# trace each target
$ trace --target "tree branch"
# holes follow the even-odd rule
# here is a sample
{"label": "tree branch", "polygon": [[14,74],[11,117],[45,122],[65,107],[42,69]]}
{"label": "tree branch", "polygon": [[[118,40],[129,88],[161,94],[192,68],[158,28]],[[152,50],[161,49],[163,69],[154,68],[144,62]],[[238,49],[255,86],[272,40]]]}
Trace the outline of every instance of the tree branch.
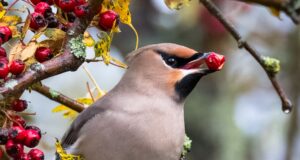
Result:
{"label": "tree branch", "polygon": [[85,109],[84,105],[71,98],[68,97],[58,92],[53,90],[46,86],[41,84],[36,84],[32,86],[32,89],[37,92],[38,92],[43,95],[49,98],[50,99],[60,103],[75,111],[80,112],[84,110]]}
{"label": "tree branch", "polygon": [[[33,84],[47,78],[69,71],[76,71],[80,67],[84,60],[75,57],[72,53],[68,43],[64,43],[64,51],[61,55],[43,63],[43,64],[38,66],[34,65],[24,73],[15,79],[9,81],[3,84],[0,88],[0,99],[3,99],[24,91],[27,88]],[[68,42],[73,38],[77,37],[83,34],[86,29],[89,25],[93,18],[99,11],[99,7],[103,0],[89,0],[88,2],[90,7],[89,12],[85,17],[81,18],[77,18],[72,27],[67,31],[66,42]]]}
{"label": "tree branch", "polygon": [[287,113],[291,111],[292,107],[292,103],[286,95],[282,88],[279,84],[275,75],[269,71],[267,69],[264,64],[264,62],[262,58],[252,46],[246,41],[244,41],[240,34],[230,22],[223,16],[221,12],[216,6],[216,5],[209,0],[199,0],[215,18],[217,18],[222,25],[227,29],[237,42],[239,48],[243,48],[248,51],[261,66],[263,68],[271,82],[273,86],[280,98],[282,103],[282,110]]}
{"label": "tree branch", "polygon": [[238,1],[250,3],[254,3],[269,7],[271,7],[284,12],[288,15],[295,24],[299,24],[300,20],[300,16],[298,12],[297,14],[297,9],[295,5],[297,5],[292,1],[294,0],[283,0],[279,1],[275,0],[236,0]]}

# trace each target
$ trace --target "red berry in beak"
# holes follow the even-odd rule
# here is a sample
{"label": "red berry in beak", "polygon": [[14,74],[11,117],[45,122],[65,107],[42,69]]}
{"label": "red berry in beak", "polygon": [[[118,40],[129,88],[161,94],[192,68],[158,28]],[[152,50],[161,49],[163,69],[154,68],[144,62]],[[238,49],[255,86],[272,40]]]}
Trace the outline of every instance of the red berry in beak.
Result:
{"label": "red berry in beak", "polygon": [[9,27],[5,26],[0,26],[0,37],[2,41],[2,43],[4,43],[11,39],[12,37],[12,32]]}
{"label": "red berry in beak", "polygon": [[18,115],[14,115],[13,117],[12,115],[13,121],[14,119],[13,126],[20,126],[25,127],[26,126],[26,122],[25,122],[24,118]]}
{"label": "red berry in beak", "polygon": [[21,60],[13,60],[11,64],[9,70],[10,68],[10,73],[12,73],[14,75],[18,75],[22,73],[24,71],[25,67],[25,63]]}
{"label": "red berry in beak", "polygon": [[30,129],[25,131],[27,135],[24,141],[24,145],[30,148],[36,147],[38,145],[41,138],[41,137],[37,131]]}
{"label": "red berry in beak", "polygon": [[62,10],[66,12],[69,12],[73,11],[74,7],[76,6],[75,1],[76,0],[59,0],[59,5],[58,5]]}
{"label": "red berry in beak", "polygon": [[84,17],[88,12],[89,7],[88,4],[84,4],[82,5],[77,6],[74,8],[74,12],[76,16],[80,18],[80,17]]}
{"label": "red berry in beak", "polygon": [[22,112],[22,111],[26,110],[28,105],[26,100],[17,99],[13,101],[11,105],[11,109],[18,112]]}
{"label": "red berry in beak", "polygon": [[37,61],[42,63],[43,62],[49,60],[53,57],[53,54],[50,48],[44,47],[40,47],[36,50],[35,55],[35,57]]}
{"label": "red berry in beak", "polygon": [[5,128],[0,128],[0,145],[2,145],[6,144],[9,138],[9,130]]}
{"label": "red berry in beak", "polygon": [[6,78],[9,73],[9,68],[7,64],[8,63],[6,63],[2,61],[0,61],[0,78],[4,79],[5,78]]}
{"label": "red berry in beak", "polygon": [[5,146],[6,151],[8,155],[14,158],[20,157],[23,152],[24,152],[24,148],[23,145],[22,145],[18,143],[16,143],[12,140],[8,140],[8,141]]}
{"label": "red berry in beak", "polygon": [[117,13],[111,10],[109,10],[100,14],[100,18],[98,24],[100,28],[104,31],[108,31],[112,29],[114,22],[116,23],[115,25],[117,26],[119,22],[119,17]]}
{"label": "red berry in beak", "polygon": [[44,160],[44,154],[41,150],[37,149],[31,149],[28,154],[29,154],[32,159],[33,160]]}
{"label": "red berry in beak", "polygon": [[211,52],[206,58],[205,60],[206,64],[210,70],[217,71],[222,69],[225,61],[225,57],[222,55],[217,54],[213,52]]}
{"label": "red berry in beak", "polygon": [[34,10],[36,13],[40,13],[41,14],[45,17],[48,17],[51,13],[52,15],[52,10],[48,3],[43,2],[39,2],[35,7]]}
{"label": "red berry in beak", "polygon": [[35,29],[33,30],[38,30],[38,29],[46,26],[46,22],[44,16],[42,14],[35,12],[31,14],[30,28]]}
{"label": "red berry in beak", "polygon": [[32,160],[30,156],[28,154],[24,153],[20,156],[21,157],[17,159],[19,160]]}
{"label": "red berry in beak", "polygon": [[2,47],[0,47],[0,57],[5,57],[6,59],[7,55],[6,50]]}

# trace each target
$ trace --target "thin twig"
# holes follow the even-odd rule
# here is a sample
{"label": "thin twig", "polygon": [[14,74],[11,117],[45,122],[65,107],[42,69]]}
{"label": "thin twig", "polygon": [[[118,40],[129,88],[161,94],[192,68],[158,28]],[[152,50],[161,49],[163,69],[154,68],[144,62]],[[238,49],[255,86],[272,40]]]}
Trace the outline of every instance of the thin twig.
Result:
{"label": "thin twig", "polygon": [[235,0],[238,1],[250,3],[254,3],[269,7],[285,12],[291,19],[295,24],[299,24],[300,20],[300,16],[297,12],[293,3],[292,4],[292,0],[283,0],[279,1],[275,0]]}
{"label": "thin twig", "polygon": [[269,72],[264,65],[262,57],[257,52],[249,43],[242,38],[240,34],[230,22],[224,17],[222,13],[216,6],[216,5],[209,0],[199,0],[207,9],[213,16],[219,20],[228,31],[234,37],[238,44],[238,48],[243,48],[248,51],[261,66],[264,70],[268,76],[273,86],[280,98],[282,103],[282,110],[287,113],[291,111],[292,107],[292,103],[286,95],[282,88],[279,84],[275,75]]}
{"label": "thin twig", "polygon": [[92,92],[88,82],[86,82],[87,89],[93,102],[95,102],[95,100]]}
{"label": "thin twig", "polygon": [[33,85],[32,88],[33,90],[49,98],[50,99],[60,103],[75,111],[80,112],[84,110],[85,109],[84,105],[71,98],[68,97],[59,92],[55,91],[44,85],[36,84],[37,85]]}

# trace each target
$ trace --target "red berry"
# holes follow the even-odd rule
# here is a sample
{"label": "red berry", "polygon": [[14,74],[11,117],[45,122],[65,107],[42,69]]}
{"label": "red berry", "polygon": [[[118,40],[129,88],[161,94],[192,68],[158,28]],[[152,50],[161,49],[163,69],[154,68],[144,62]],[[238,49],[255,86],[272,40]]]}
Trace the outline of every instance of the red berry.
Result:
{"label": "red berry", "polygon": [[10,68],[10,73],[12,73],[14,75],[18,75],[22,73],[24,71],[25,67],[25,63],[21,60],[17,59],[18,60],[13,60],[11,64],[10,65],[10,66],[9,70]]}
{"label": "red berry", "polygon": [[19,126],[22,125],[20,126],[24,127],[26,126],[26,122],[23,117],[22,117],[18,115],[14,115],[13,117],[12,115],[13,121],[14,119],[13,126]]}
{"label": "red berry", "polygon": [[0,38],[2,39],[2,43],[4,43],[11,39],[12,37],[12,32],[10,28],[6,26],[0,26]]}
{"label": "red berry", "polygon": [[34,11],[37,13],[39,13],[46,17],[52,13],[52,10],[49,4],[45,2],[40,2],[35,6]]}
{"label": "red berry", "polygon": [[86,4],[86,0],[75,0],[75,5],[77,6],[81,5]]}
{"label": "red berry", "polygon": [[115,25],[117,26],[119,22],[119,17],[117,13],[111,10],[109,10],[100,14],[100,18],[98,24],[100,28],[104,31],[108,31],[111,30],[114,24],[115,21],[116,24]]}
{"label": "red berry", "polygon": [[32,159],[33,160],[44,160],[44,154],[41,150],[37,149],[31,149],[28,154],[29,154]]}
{"label": "red berry", "polygon": [[30,0],[32,4],[36,5],[37,4],[42,1],[40,0]]}
{"label": "red berry", "polygon": [[9,138],[9,130],[5,128],[0,128],[0,145],[2,145],[6,144]]}
{"label": "red berry", "polygon": [[16,143],[12,140],[8,140],[8,141],[5,146],[6,151],[8,155],[14,158],[20,157],[23,152],[24,152],[24,148],[23,145],[22,145],[18,143]]}
{"label": "red berry", "polygon": [[89,8],[88,4],[84,4],[82,5],[77,6],[74,8],[74,12],[77,17],[79,17],[79,18],[84,16],[87,15]]}
{"label": "red berry", "polygon": [[10,129],[9,138],[14,140],[14,141],[19,143],[23,143],[23,142],[27,136],[27,134],[24,128],[20,126],[14,126]]}
{"label": "red berry", "polygon": [[17,99],[15,100],[11,103],[11,109],[18,112],[22,112],[22,111],[26,110],[28,105],[26,100]]}
{"label": "red berry", "polygon": [[0,64],[1,62],[6,64],[10,63],[9,62],[7,58],[5,57],[0,57]]}
{"label": "red berry", "polygon": [[9,68],[7,64],[8,63],[6,63],[2,61],[0,61],[0,78],[4,79],[5,78],[6,78],[9,73]]}
{"label": "red berry", "polygon": [[35,5],[36,5],[41,2],[45,2],[49,4],[50,5],[54,4],[53,3],[53,0],[30,0],[32,4],[33,3]]}
{"label": "red berry", "polygon": [[36,50],[35,55],[35,57],[37,61],[42,62],[49,60],[53,57],[53,54],[51,49],[46,47],[40,47]]}
{"label": "red berry", "polygon": [[30,154],[24,153],[20,156],[20,157],[15,160],[32,160],[30,156],[28,155]]}
{"label": "red berry", "polygon": [[74,11],[73,10],[76,5],[75,0],[59,0],[59,6],[63,11],[68,12]]}
{"label": "red berry", "polygon": [[3,157],[3,151],[1,147],[0,149],[0,159],[4,158]]}
{"label": "red berry", "polygon": [[33,30],[38,30],[38,29],[46,26],[46,22],[44,16],[42,14],[35,12],[34,11],[31,15],[30,28],[35,29]]}
{"label": "red berry", "polygon": [[7,55],[6,50],[2,47],[0,47],[0,57],[5,57],[6,59]]}
{"label": "red berry", "polygon": [[38,126],[26,126],[25,129],[27,130],[31,129],[37,131],[40,137],[41,135],[42,137],[41,132],[40,128],[36,127]]}
{"label": "red berry", "polygon": [[222,55],[216,54],[218,53],[211,52],[206,58],[205,60],[206,64],[210,70],[215,70],[213,71],[221,70],[223,66],[225,61],[225,57]]}
{"label": "red berry", "polygon": [[25,131],[27,134],[27,135],[24,141],[24,145],[30,148],[36,147],[38,145],[41,138],[41,137],[37,131],[35,130],[30,129]]}

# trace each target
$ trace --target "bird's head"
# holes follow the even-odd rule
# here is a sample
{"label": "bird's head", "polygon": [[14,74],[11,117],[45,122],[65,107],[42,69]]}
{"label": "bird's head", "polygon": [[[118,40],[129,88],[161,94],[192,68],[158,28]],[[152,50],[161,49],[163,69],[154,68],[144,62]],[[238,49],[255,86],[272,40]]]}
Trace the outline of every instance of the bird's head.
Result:
{"label": "bird's head", "polygon": [[208,56],[212,53],[200,53],[194,50],[180,45],[169,43],[162,43],[160,44],[148,45],[137,50],[128,55],[127,59],[128,65],[128,71],[124,76],[139,84],[143,84],[144,90],[158,89],[168,94],[174,98],[179,101],[183,101],[196,85],[199,80],[204,76],[217,70],[221,69],[224,63],[224,57],[220,55],[221,59],[223,59],[216,63],[219,63],[217,68],[212,69],[206,64]]}

